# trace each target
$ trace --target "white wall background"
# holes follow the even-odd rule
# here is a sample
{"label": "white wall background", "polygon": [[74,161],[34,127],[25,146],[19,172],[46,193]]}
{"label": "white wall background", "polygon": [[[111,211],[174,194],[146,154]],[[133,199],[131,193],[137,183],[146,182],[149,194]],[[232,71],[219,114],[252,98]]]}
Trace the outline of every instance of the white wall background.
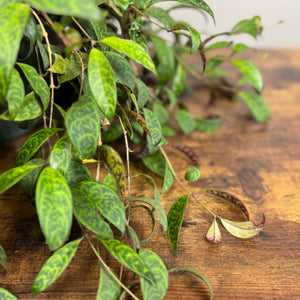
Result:
{"label": "white wall background", "polygon": [[[180,9],[172,11],[171,15],[174,19],[187,22],[201,32],[203,37],[208,33],[215,33],[225,31],[229,31],[238,22],[243,19],[249,19],[256,15],[260,16],[262,20],[261,23],[264,29],[262,35],[255,40],[249,36],[239,35],[238,41],[256,48],[300,48],[300,0],[253,0],[249,1],[245,0],[207,0],[205,1],[211,8],[215,14],[216,26],[207,14],[204,18],[202,14],[192,9]],[[165,7],[171,4],[166,2],[159,5]],[[280,20],[284,23],[277,24]]]}

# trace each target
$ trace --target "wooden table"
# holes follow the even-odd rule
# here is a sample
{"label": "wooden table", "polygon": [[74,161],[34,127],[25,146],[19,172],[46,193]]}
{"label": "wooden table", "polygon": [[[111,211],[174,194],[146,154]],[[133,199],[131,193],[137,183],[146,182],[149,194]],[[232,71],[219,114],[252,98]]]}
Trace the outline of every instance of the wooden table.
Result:
{"label": "wooden table", "polygon": [[[195,132],[190,135],[169,139],[170,142],[182,142],[192,147],[200,158],[201,180],[190,185],[191,190],[207,187],[222,189],[232,193],[243,199],[250,212],[252,221],[258,222],[263,212],[266,216],[266,224],[264,230],[255,238],[248,240],[240,240],[231,236],[221,228],[223,240],[220,244],[210,244],[205,239],[206,230],[212,220],[194,201],[190,201],[186,210],[179,245],[179,258],[174,257],[164,232],[158,226],[152,241],[145,246],[161,255],[168,269],[179,264],[194,267],[208,278],[214,290],[214,299],[300,299],[300,113],[300,50],[259,51],[253,53],[253,60],[261,70],[265,84],[263,96],[270,105],[273,118],[266,124],[260,124],[254,121],[247,107],[242,102],[232,103],[221,100],[207,111],[208,94],[197,92],[183,99],[191,107],[194,115],[200,117],[212,112],[221,115],[223,120],[218,131],[211,134]],[[83,242],[69,267],[56,282],[43,293],[34,298],[30,294],[33,281],[42,265],[50,255],[39,227],[35,211],[20,187],[16,186],[0,196],[0,244],[5,248],[8,258],[8,274],[0,284],[21,299],[95,299],[99,275],[96,259],[87,243]],[[169,290],[165,299],[208,299],[208,289],[202,281],[192,275],[175,273],[169,277]],[[0,154],[0,174],[13,166],[19,147],[25,138],[21,138],[12,142],[1,145]],[[228,219],[243,220],[242,216],[231,204],[206,198],[202,199],[212,209]],[[175,184],[174,188],[163,197],[162,202],[167,212],[174,200],[182,194],[180,187]],[[176,159],[175,167],[176,171],[187,165],[185,156],[166,147],[171,159]],[[140,214],[132,219],[134,224],[139,225],[138,234],[144,235],[142,228],[148,222],[146,215]],[[132,188],[132,195],[142,196],[145,189],[144,185],[135,183]],[[132,169],[132,173],[146,170],[138,161]],[[191,84],[195,88],[196,82],[192,80]],[[76,237],[76,228],[73,233]]]}

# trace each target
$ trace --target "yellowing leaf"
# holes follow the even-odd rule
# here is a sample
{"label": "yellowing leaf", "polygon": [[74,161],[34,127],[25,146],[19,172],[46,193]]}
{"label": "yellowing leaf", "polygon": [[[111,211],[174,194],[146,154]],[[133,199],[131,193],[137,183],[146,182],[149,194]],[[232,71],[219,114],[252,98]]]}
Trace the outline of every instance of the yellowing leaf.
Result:
{"label": "yellowing leaf", "polygon": [[215,217],[206,234],[206,239],[211,242],[216,243],[222,242],[221,241],[221,235],[218,224]]}

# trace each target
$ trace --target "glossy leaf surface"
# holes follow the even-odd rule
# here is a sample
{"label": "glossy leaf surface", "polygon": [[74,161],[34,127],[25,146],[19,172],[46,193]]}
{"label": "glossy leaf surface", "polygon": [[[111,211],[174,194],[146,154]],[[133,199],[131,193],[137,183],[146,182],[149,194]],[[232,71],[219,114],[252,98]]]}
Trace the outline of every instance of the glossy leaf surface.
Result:
{"label": "glossy leaf surface", "polygon": [[0,29],[1,27],[0,36],[1,43],[0,46],[0,105],[5,105],[5,98],[8,87],[9,86],[10,76],[15,63],[19,49],[19,47],[23,33],[26,27],[29,15],[30,9],[29,5],[18,3],[12,3],[0,8]]}
{"label": "glossy leaf surface", "polygon": [[265,122],[269,119],[271,114],[270,109],[267,103],[263,98],[256,94],[248,92],[240,92],[239,94],[240,96],[248,106],[253,114],[256,120],[260,122]]}
{"label": "glossy leaf surface", "polygon": [[116,107],[116,92],[115,79],[114,72],[106,57],[102,52],[95,48],[93,48],[90,53],[89,57],[88,68],[88,74],[89,84],[94,97],[98,106],[105,116],[111,121],[114,115]]}
{"label": "glossy leaf surface", "polygon": [[149,268],[155,280],[155,284],[151,283],[147,280],[141,277],[141,287],[143,295],[143,300],[150,300],[154,299],[159,300],[164,298],[168,287],[168,273],[166,268],[163,262],[159,256],[150,250],[142,248],[139,252],[140,256],[144,262]]}
{"label": "glossy leaf surface", "polygon": [[134,272],[154,284],[155,280],[150,270],[137,253],[131,248],[126,245],[121,243],[117,240],[106,237],[97,237],[103,244],[115,259],[128,268]]}
{"label": "glossy leaf surface", "polygon": [[68,136],[63,136],[56,142],[51,152],[49,161],[50,165],[53,169],[55,169],[64,175],[65,175],[68,169],[70,163],[71,157],[71,142]]}
{"label": "glossy leaf surface", "polygon": [[65,177],[70,187],[71,186],[72,186],[79,182],[84,181],[92,181],[93,179],[92,175],[91,174],[86,165],[85,165],[80,161],[73,157],[71,160]]}
{"label": "glossy leaf surface", "polygon": [[220,243],[221,241],[221,233],[218,224],[216,220],[216,218],[215,217],[209,228],[206,234],[206,239],[211,242],[216,243]]}
{"label": "glossy leaf surface", "polygon": [[50,250],[52,251],[57,249],[63,245],[69,236],[71,230],[73,209],[71,192],[65,179],[61,173],[47,166],[41,173],[38,179],[36,189],[36,207],[41,228],[46,238],[46,242],[48,245]]}
{"label": "glossy leaf surface", "polygon": [[249,81],[255,88],[258,92],[261,92],[263,87],[263,82],[262,77],[260,72],[253,62],[252,62],[248,60],[232,60],[232,63],[238,68],[240,72],[244,74]]}
{"label": "glossy leaf surface", "polygon": [[135,42],[130,40],[122,39],[115,37],[111,36],[100,41],[103,43],[109,46],[113,49],[118,51],[126,55],[137,62],[143,65],[143,66],[151,71],[156,74],[156,72],[155,67],[151,58],[148,53],[146,53],[143,47]]}
{"label": "glossy leaf surface", "polygon": [[70,242],[58,250],[54,252],[50,258],[45,262],[37,276],[33,284],[32,291],[32,295],[36,295],[46,289],[59,277],[69,264],[71,260],[75,254],[80,243],[82,239],[80,239]]}
{"label": "glossy leaf surface", "polygon": [[96,151],[98,140],[100,128],[100,119],[97,106],[92,97],[88,95],[82,95],[78,101],[73,104],[66,114],[65,121],[68,132],[68,135],[72,143],[76,149],[79,153],[82,159],[87,158],[92,158]]}
{"label": "glossy leaf surface", "polygon": [[99,210],[102,215],[111,223],[117,227],[124,234],[126,222],[124,206],[116,191],[112,189],[108,186],[104,184],[98,182],[92,181],[84,181],[75,185],[73,188],[81,193],[85,194],[85,197],[89,199],[89,202],[93,202]]}
{"label": "glossy leaf surface", "polygon": [[97,211],[96,212],[97,207],[96,203],[91,198],[86,196],[83,191],[79,188],[75,186],[71,190],[73,198],[73,207],[74,213],[83,225],[93,232],[99,235],[107,236],[113,238],[113,234],[109,224],[102,219]]}
{"label": "glossy leaf surface", "polygon": [[111,300],[116,300],[120,299],[121,293],[121,287],[111,275],[106,271],[102,268],[100,270],[100,277],[96,300],[101,300],[107,299]]}
{"label": "glossy leaf surface", "polygon": [[94,0],[85,0],[84,2],[80,0],[64,0],[63,6],[60,0],[55,0],[50,1],[46,0],[27,0],[26,2],[30,4],[33,7],[39,10],[58,15],[71,15],[75,17],[79,17],[84,19],[100,21],[101,17],[100,11],[96,5]]}
{"label": "glossy leaf surface", "polygon": [[114,177],[115,178],[119,194],[120,194],[122,198],[125,194],[126,186],[126,175],[124,165],[122,160],[120,156],[112,147],[105,145],[97,146],[100,153],[101,157],[103,161],[110,171]]}
{"label": "glossy leaf surface", "polygon": [[171,245],[173,250],[174,251],[176,256],[178,255],[178,241],[185,210],[189,197],[188,195],[184,195],[177,199],[173,204],[170,209],[167,217],[168,225],[167,234]]}

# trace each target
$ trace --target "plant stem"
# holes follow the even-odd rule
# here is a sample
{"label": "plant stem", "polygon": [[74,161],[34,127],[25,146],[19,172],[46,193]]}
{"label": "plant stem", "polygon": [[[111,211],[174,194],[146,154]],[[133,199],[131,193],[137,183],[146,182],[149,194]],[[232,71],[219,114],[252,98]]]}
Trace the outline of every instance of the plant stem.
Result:
{"label": "plant stem", "polygon": [[[205,205],[194,196],[193,192],[189,191],[189,190],[178,177],[174,170],[174,169],[167,155],[161,146],[160,148],[159,148],[165,159],[167,164],[168,164],[175,179],[179,184],[183,190],[187,192],[189,196],[190,196],[201,206],[210,214],[215,217],[217,216]],[[204,190],[203,191],[204,193]]]}
{"label": "plant stem", "polygon": [[84,34],[89,40],[93,40],[92,39],[86,31],[80,24],[72,15],[71,17],[74,22],[78,27]]}

